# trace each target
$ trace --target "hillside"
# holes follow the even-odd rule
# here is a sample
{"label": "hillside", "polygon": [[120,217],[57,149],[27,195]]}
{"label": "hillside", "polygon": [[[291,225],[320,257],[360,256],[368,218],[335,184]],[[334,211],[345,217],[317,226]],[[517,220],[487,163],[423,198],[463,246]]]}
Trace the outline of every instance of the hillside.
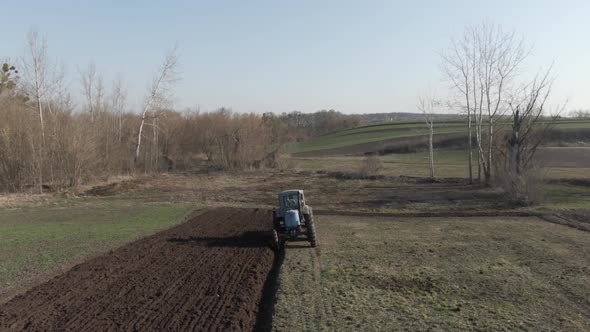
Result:
{"label": "hillside", "polygon": [[[428,131],[422,121],[397,121],[371,124],[349,129],[340,130],[313,138],[299,144],[291,151],[295,156],[359,154],[371,152],[403,149],[425,144],[426,135]],[[548,139],[555,142],[570,141],[587,141],[590,137],[590,119],[575,119],[565,118],[557,121]],[[435,124],[435,139],[437,143],[447,146],[455,144],[458,139],[466,136],[466,127],[463,119],[457,118],[439,119]],[[507,122],[499,123],[498,128],[507,127],[511,124]]]}
{"label": "hillside", "polygon": [[[367,122],[373,123],[377,122],[396,121],[408,121],[412,120],[417,121],[422,121],[424,116],[420,113],[402,112],[392,112],[390,113],[368,113],[360,115],[361,118]],[[445,119],[454,118],[459,119],[464,116],[460,114],[434,114],[434,117],[440,119]]]}

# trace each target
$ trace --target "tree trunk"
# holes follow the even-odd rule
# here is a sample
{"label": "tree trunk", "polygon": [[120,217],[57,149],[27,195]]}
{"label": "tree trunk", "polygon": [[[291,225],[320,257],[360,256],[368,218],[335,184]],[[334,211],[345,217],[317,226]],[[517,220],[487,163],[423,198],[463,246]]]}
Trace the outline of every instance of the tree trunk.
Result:
{"label": "tree trunk", "polygon": [[481,183],[481,161],[479,157],[479,150],[476,152],[478,153],[477,164],[477,182]]}
{"label": "tree trunk", "polygon": [[153,147],[152,152],[153,165],[152,167],[153,171],[158,171],[159,169],[158,157],[159,153],[158,148],[158,140],[157,121],[157,117],[154,117],[152,122],[153,130]]}
{"label": "tree trunk", "polygon": [[488,122],[489,120],[488,133],[488,146],[486,168],[487,168],[485,172],[486,178],[486,185],[490,185],[491,181],[491,166],[492,162],[493,146],[493,119],[490,115]]}
{"label": "tree trunk", "polygon": [[513,199],[518,200],[520,195],[519,196],[520,166],[520,154],[519,137],[520,123],[519,113],[518,109],[514,114],[512,133],[509,143],[509,156],[510,178],[510,183],[512,190]]}
{"label": "tree trunk", "polygon": [[148,101],[146,103],[144,107],[144,109],[142,113],[142,117],[140,125],[138,132],[138,136],[135,153],[134,162],[137,165],[138,160],[140,155],[141,141],[143,129],[147,115],[147,113],[156,96],[160,84],[161,78],[160,78]]}
{"label": "tree trunk", "polygon": [[433,136],[434,132],[433,123],[430,124],[429,143],[429,155],[430,173],[430,177],[434,179],[434,159],[433,140]]}
{"label": "tree trunk", "polygon": [[119,111],[118,122],[118,138],[120,144],[122,141],[122,113],[123,112]]}
{"label": "tree trunk", "polygon": [[479,115],[476,119],[476,141],[478,161],[478,182],[482,183],[481,182],[481,175],[482,167],[485,174],[485,166],[483,150],[482,143],[481,122],[481,115]]}
{"label": "tree trunk", "polygon": [[141,142],[142,134],[145,121],[146,113],[144,110],[138,133],[138,137],[136,147],[135,155],[134,159],[134,163],[137,165],[139,158],[140,154]]}
{"label": "tree trunk", "polygon": [[468,159],[469,179],[469,183],[472,184],[473,182],[473,170],[472,159],[473,155],[472,148],[472,116],[470,111],[468,108]]}
{"label": "tree trunk", "polygon": [[37,85],[36,89],[36,95],[39,116],[40,122],[41,134],[42,138],[39,149],[38,169],[39,173],[38,175],[39,187],[39,192],[42,193],[43,191],[43,161],[44,155],[45,133],[45,128],[44,126],[43,111],[39,85]]}

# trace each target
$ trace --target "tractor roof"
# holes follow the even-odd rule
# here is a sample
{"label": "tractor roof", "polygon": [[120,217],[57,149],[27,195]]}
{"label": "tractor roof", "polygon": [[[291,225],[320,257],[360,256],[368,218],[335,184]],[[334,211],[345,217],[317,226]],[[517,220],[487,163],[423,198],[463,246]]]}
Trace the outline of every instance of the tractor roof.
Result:
{"label": "tractor roof", "polygon": [[292,190],[287,190],[283,191],[280,193],[281,195],[295,192],[299,193],[303,193],[303,190],[299,189],[290,189]]}

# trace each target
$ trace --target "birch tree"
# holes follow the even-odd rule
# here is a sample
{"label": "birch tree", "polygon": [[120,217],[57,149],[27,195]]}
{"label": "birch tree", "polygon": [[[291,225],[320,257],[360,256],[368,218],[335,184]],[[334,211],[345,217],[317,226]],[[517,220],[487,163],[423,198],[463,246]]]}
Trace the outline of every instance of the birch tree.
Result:
{"label": "birch tree", "polygon": [[33,99],[38,113],[41,132],[43,139],[45,138],[45,128],[43,116],[43,100],[47,94],[48,86],[48,68],[47,45],[46,37],[39,37],[37,30],[31,30],[27,35],[26,53],[22,61],[24,72],[24,77],[28,92]]}
{"label": "birch tree", "polygon": [[166,56],[159,71],[155,76],[150,86],[148,94],[145,100],[142,112],[141,121],[139,126],[136,146],[134,160],[136,165],[139,159],[142,140],[142,135],[145,122],[150,112],[158,105],[166,101],[169,96],[169,90],[171,87],[178,79],[176,70],[178,65],[177,47],[174,47]]}
{"label": "birch tree", "polygon": [[467,112],[470,179],[472,182],[472,121],[475,122],[476,145],[478,157],[478,168],[483,170],[486,184],[490,184],[493,159],[494,137],[497,121],[508,111],[508,100],[515,91],[514,80],[518,74],[522,63],[527,55],[523,40],[518,38],[514,32],[504,32],[501,27],[493,24],[485,23],[478,26],[466,28],[461,39],[453,41],[452,45],[442,56],[444,73],[451,83],[453,89],[459,97],[458,104]]}
{"label": "birch tree", "polygon": [[[39,120],[41,140],[38,147],[34,148],[37,167],[37,179],[39,191],[43,192],[43,166],[45,138],[45,131],[44,108],[43,106],[44,100],[48,93],[49,87],[49,62],[47,54],[47,42],[45,37],[40,37],[36,30],[30,30],[27,36],[25,56],[22,59],[23,76],[26,90],[28,95],[33,98],[35,111],[38,113]],[[32,140],[30,144],[34,144]]]}
{"label": "birch tree", "polygon": [[440,102],[432,96],[420,96],[418,102],[418,110],[422,113],[425,124],[428,131],[428,144],[429,166],[429,174],[431,179],[434,179],[435,175],[434,148],[433,140],[434,136],[434,120],[435,114],[440,106]]}

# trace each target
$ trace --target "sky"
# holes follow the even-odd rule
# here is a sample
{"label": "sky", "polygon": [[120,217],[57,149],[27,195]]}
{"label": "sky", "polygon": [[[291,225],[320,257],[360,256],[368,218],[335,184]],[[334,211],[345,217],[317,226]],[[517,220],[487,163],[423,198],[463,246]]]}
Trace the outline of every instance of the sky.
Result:
{"label": "sky", "polygon": [[166,52],[177,43],[180,62],[180,79],[174,87],[174,105],[177,109],[194,108],[209,111],[224,107],[243,112],[286,112],[295,110],[309,112],[325,109],[334,109],[347,113],[416,112],[417,96],[426,90],[434,90],[437,95],[445,95],[449,89],[440,70],[440,52],[449,47],[451,39],[460,37],[465,27],[486,21],[501,25],[506,30],[514,30],[533,48],[525,67],[529,73],[552,64],[556,80],[552,101],[556,105],[567,101],[567,109],[590,108],[590,1],[518,0],[474,1],[457,0],[439,1],[320,1],[255,0],[245,1],[62,1],[0,1],[4,13],[2,21],[5,27],[0,48],[0,58],[16,59],[24,53],[27,32],[34,28],[47,38],[49,57],[66,67],[66,84],[75,96],[81,93],[79,71],[93,62],[107,83],[121,75],[129,90],[130,110],[138,109],[149,85]]}

